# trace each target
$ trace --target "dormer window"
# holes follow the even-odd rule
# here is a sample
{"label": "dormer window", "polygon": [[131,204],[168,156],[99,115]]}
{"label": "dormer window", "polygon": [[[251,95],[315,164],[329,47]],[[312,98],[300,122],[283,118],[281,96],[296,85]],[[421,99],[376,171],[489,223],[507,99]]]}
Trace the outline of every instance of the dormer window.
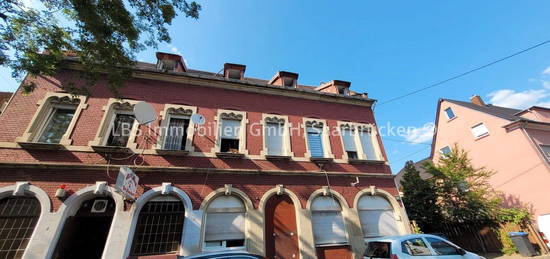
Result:
{"label": "dormer window", "polygon": [[322,85],[318,87],[317,86],[316,90],[322,92],[344,95],[349,96],[350,94],[349,88],[351,84],[350,82],[338,80],[332,80],[332,81],[320,84]]}
{"label": "dormer window", "polygon": [[339,86],[338,89],[338,93],[342,95],[349,95],[349,90],[348,88],[343,86]]}
{"label": "dormer window", "polygon": [[180,55],[173,54],[160,52],[156,52],[157,62],[157,69],[163,71],[169,71],[184,72],[187,70],[182,58]]}
{"label": "dormer window", "polygon": [[224,66],[224,77],[226,78],[240,80],[244,79],[244,74],[247,66],[239,64],[225,63]]}
{"label": "dormer window", "polygon": [[288,87],[292,87],[295,88],[297,84],[298,75],[299,74],[290,72],[282,71],[278,71],[274,76],[269,82],[269,84],[280,86]]}

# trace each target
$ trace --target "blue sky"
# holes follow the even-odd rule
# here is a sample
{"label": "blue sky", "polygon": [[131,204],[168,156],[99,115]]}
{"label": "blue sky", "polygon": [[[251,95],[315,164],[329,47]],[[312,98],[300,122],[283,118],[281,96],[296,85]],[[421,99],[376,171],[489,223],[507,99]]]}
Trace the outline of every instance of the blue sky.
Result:
{"label": "blue sky", "polygon": [[[170,28],[173,39],[172,44],[161,44],[158,50],[181,53],[190,68],[218,72],[225,62],[247,64],[247,76],[270,79],[277,70],[285,70],[299,73],[299,83],[317,85],[321,82],[337,79],[351,81],[352,90],[369,93],[370,97],[382,102],[484,64],[543,41],[550,39],[550,1],[511,1],[507,0],[489,1],[444,0],[424,1],[356,1],[352,2],[320,1],[198,1],[204,6],[198,21],[178,17]],[[467,100],[474,94],[479,94],[488,102],[518,108],[536,104],[546,105],[550,102],[550,44],[443,85],[397,101],[377,107],[375,113],[379,125],[408,126],[420,127],[434,121],[437,98]],[[386,137],[384,142],[393,170],[399,170],[406,160],[420,160],[429,155],[429,145],[404,143],[399,141],[419,141],[428,144],[431,140],[428,131],[420,129],[405,136]],[[0,91],[14,91],[18,84],[11,78],[9,70],[0,67]],[[154,49],[139,53],[138,60],[154,62]]]}

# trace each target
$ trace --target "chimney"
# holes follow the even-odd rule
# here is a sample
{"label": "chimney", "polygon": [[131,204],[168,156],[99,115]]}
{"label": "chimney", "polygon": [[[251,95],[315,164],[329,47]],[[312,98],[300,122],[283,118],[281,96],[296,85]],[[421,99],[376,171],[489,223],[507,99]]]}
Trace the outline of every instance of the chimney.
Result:
{"label": "chimney", "polygon": [[165,71],[187,72],[187,69],[184,62],[183,61],[182,57],[179,55],[168,53],[160,52],[156,52],[157,62],[157,69]]}
{"label": "chimney", "polygon": [[333,80],[331,81],[326,83],[322,83],[321,86],[317,87],[316,90],[322,92],[334,93],[336,94],[349,95],[349,88],[351,84],[351,82],[338,80]]}
{"label": "chimney", "polygon": [[278,71],[274,76],[269,82],[269,84],[287,87],[294,87],[294,89],[297,85],[297,80],[299,75],[296,73],[289,72],[285,71]]}
{"label": "chimney", "polygon": [[471,103],[472,103],[479,106],[484,106],[486,105],[482,99],[479,95],[473,95],[470,99]]}
{"label": "chimney", "polygon": [[244,79],[244,74],[246,69],[245,65],[229,63],[225,63],[224,66],[224,77],[227,78],[235,79],[240,80]]}

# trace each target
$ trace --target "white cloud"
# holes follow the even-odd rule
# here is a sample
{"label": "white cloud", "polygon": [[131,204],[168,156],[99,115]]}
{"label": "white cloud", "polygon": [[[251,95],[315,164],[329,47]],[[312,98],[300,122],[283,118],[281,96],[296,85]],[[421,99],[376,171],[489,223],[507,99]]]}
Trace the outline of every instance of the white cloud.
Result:
{"label": "white cloud", "polygon": [[544,103],[546,97],[550,96],[550,92],[546,89],[534,90],[528,90],[517,92],[513,90],[507,89],[502,89],[489,93],[488,95],[490,98],[490,103],[499,106],[520,109],[524,109],[540,103]]}
{"label": "white cloud", "polygon": [[549,75],[550,75],[550,66],[548,66],[542,73],[542,74]]}
{"label": "white cloud", "polygon": [[432,123],[426,123],[420,128],[412,128],[408,129],[405,136],[404,136],[407,141],[413,144],[423,143],[424,142],[431,141],[433,137],[434,131],[434,124]]}

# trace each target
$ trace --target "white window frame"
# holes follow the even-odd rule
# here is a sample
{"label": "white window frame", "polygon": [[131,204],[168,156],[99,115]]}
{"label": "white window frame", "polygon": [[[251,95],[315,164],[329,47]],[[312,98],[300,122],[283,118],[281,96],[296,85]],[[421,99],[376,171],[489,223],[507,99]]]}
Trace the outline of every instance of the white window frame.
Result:
{"label": "white window frame", "polygon": [[[74,117],[76,112],[77,106],[73,105],[59,104],[55,104],[50,107],[50,108],[48,113],[44,120],[40,123],[40,128],[32,141],[33,142],[38,143],[38,141],[44,133],[45,130],[47,126],[53,118],[54,113],[59,109],[70,110],[74,110],[73,117],[69,125],[69,127],[73,120],[74,122]],[[67,134],[68,128],[67,130],[64,134],[64,136]]]}
{"label": "white window frame", "polygon": [[[395,225],[395,230],[398,232],[393,235],[401,235],[400,226],[399,222],[400,216],[398,211],[386,197],[379,195],[371,195],[365,194],[361,196],[357,202],[357,208],[360,224],[361,229],[363,229],[363,224],[364,224],[361,220],[361,212],[363,211],[367,212],[369,211],[386,212],[391,211]],[[362,197],[363,198],[368,196],[371,197],[376,197],[384,200],[388,204],[390,208],[383,209],[377,208],[368,208],[362,209],[360,205]],[[378,235],[368,235],[363,230],[363,237],[366,238],[379,237],[381,233],[375,233]]]}
{"label": "white window frame", "polygon": [[[457,117],[456,113],[454,111],[451,107],[448,107],[443,110],[443,111],[446,115],[449,121],[450,120],[451,120]],[[448,110],[449,110],[453,113],[454,117],[449,117],[449,115],[447,111]]]}
{"label": "white window frame", "polygon": [[214,209],[210,208],[211,203],[217,198],[221,196],[214,197],[209,203],[204,212],[203,223],[204,224],[202,236],[202,251],[223,251],[242,250],[246,250],[247,244],[247,237],[248,213],[246,204],[244,200],[239,196],[230,194],[229,196],[232,196],[240,200],[243,206],[244,221],[244,230],[243,228],[244,239],[243,246],[235,247],[226,247],[226,240],[221,241],[223,245],[219,246],[213,246],[207,247],[206,244],[206,229],[208,213],[221,213],[225,212],[226,208],[218,209]]}
{"label": "white window frame", "polygon": [[[350,236],[349,236],[347,227],[346,220],[344,213],[344,209],[340,203],[338,199],[331,194],[325,195],[318,195],[311,200],[311,204],[310,211],[312,219],[311,218],[312,229],[312,233],[314,237],[314,244],[316,247],[331,246],[347,245],[350,241]],[[315,225],[313,221],[313,217],[315,213],[322,213],[323,211],[330,212],[338,212],[340,219],[342,222],[342,230],[344,233],[345,242],[329,243],[322,243],[318,244],[318,240],[315,239]],[[332,199],[336,204],[339,208],[339,210],[314,210],[313,205],[316,199],[323,197]]]}
{"label": "white window frame", "polygon": [[[450,153],[452,152],[452,148],[449,146],[443,146],[443,147],[439,149],[439,151],[440,155],[445,156]],[[443,150],[444,149],[446,148],[449,148],[449,153],[444,153]]]}
{"label": "white window frame", "polygon": [[[385,161],[384,157],[382,153],[380,143],[378,140],[378,133],[375,126],[373,124],[355,123],[351,122],[337,121],[338,126],[337,129],[339,134],[343,152],[342,159],[349,160],[346,150],[343,137],[343,128],[350,128],[353,132],[355,146],[358,154],[358,160]],[[362,131],[370,131],[371,141],[376,157],[375,159],[369,158],[364,150],[361,140],[360,133]]]}
{"label": "white window frame", "polygon": [[37,103],[38,108],[22,136],[16,138],[16,142],[36,142],[40,137],[43,132],[49,118],[53,111],[57,108],[67,108],[75,110],[73,117],[66,131],[60,140],[59,144],[64,145],[72,145],[72,140],[70,137],[72,134],[77,121],[80,116],[82,110],[86,109],[88,106],[86,96],[77,95],[73,95],[66,93],[57,93],[49,92]]}
{"label": "white window frame", "polygon": [[260,153],[261,157],[269,156],[267,148],[267,136],[265,133],[266,127],[268,123],[277,121],[281,122],[283,128],[282,145],[283,152],[282,156],[286,156],[293,157],[294,155],[292,151],[290,137],[290,124],[287,116],[271,114],[262,114],[262,121],[261,121],[263,141],[263,147]]}
{"label": "white window frame", "polygon": [[[105,146],[108,140],[110,131],[113,126],[114,121],[117,114],[133,114],[133,107],[139,101],[124,99],[120,99],[110,98],[107,104],[103,108],[104,114],[102,120],[95,138],[89,142],[89,146]],[[137,143],[135,143],[136,134],[139,127],[139,123],[135,119],[130,134],[126,147],[130,148],[137,149]]]}
{"label": "white window frame", "polygon": [[321,137],[323,148],[324,158],[334,159],[334,155],[332,151],[329,135],[330,135],[330,130],[326,122],[326,120],[313,118],[303,118],[303,123],[302,127],[303,127],[304,138],[306,145],[306,151],[305,156],[308,160],[312,158],[311,153],[309,146],[308,135],[307,131],[308,125],[314,125],[321,126],[322,130],[322,137]]}
{"label": "white window frame", "polygon": [[186,140],[185,147],[182,151],[194,152],[193,140],[195,131],[195,123],[191,120],[191,116],[197,113],[197,107],[193,106],[180,105],[172,104],[166,104],[164,109],[160,115],[162,120],[160,125],[162,130],[161,129],[159,140],[155,148],[158,149],[164,149],[166,132],[168,128],[171,118],[177,118],[181,119],[187,117],[189,120],[189,124],[187,128],[187,135]]}
{"label": "white window frame", "polygon": [[[475,125],[470,128],[471,132],[475,139],[481,138],[489,135],[489,131],[486,125],[482,122]],[[482,127],[486,130],[483,134],[477,135],[475,134],[474,129],[474,128],[478,128],[476,127]]]}
{"label": "white window frame", "polygon": [[221,131],[222,131],[221,127],[221,123],[223,119],[231,119],[240,120],[239,139],[239,154],[248,155],[246,136],[248,131],[247,127],[248,121],[246,112],[240,111],[230,110],[218,109],[217,116],[215,117],[216,125],[216,139],[214,148],[212,148],[211,152],[216,153],[220,152],[221,146]]}

